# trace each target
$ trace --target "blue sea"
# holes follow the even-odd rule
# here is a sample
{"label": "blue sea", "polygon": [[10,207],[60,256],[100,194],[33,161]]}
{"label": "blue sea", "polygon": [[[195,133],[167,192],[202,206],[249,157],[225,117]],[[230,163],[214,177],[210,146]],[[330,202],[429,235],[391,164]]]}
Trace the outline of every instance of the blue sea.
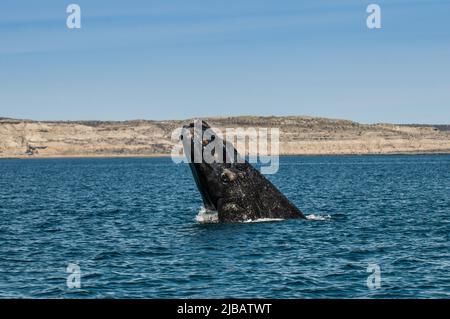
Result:
{"label": "blue sea", "polygon": [[[267,177],[308,216],[310,220],[292,220],[233,224],[203,223],[198,221],[202,203],[187,164],[174,164],[170,158],[101,158],[0,160],[0,298],[299,298],[450,298],[450,155],[405,156],[282,157],[279,172]],[[79,267],[80,288],[71,288],[67,284],[69,263]]]}

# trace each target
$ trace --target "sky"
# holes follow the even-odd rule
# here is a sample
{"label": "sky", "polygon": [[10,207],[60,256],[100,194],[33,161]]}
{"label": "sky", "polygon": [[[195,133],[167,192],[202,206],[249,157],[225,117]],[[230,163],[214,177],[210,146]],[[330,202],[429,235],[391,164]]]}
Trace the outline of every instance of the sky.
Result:
{"label": "sky", "polygon": [[[84,120],[181,119],[210,116],[251,115],[303,115],[345,119],[366,123],[413,123],[450,124],[450,0],[391,0],[387,1],[327,0],[302,1],[296,0],[165,0],[155,1],[121,0],[39,0],[1,0],[0,5],[0,117],[24,118],[38,120]],[[81,29],[68,29],[66,7],[73,2],[81,7]],[[381,9],[381,29],[367,29],[367,5],[377,3]]]}

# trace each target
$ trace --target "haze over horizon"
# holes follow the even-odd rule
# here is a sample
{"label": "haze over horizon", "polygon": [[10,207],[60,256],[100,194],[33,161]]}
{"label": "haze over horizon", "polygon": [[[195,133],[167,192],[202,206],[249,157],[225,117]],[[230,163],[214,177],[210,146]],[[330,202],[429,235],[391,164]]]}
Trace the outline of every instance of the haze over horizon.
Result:
{"label": "haze over horizon", "polygon": [[[70,2],[58,4],[51,0],[28,1],[1,1],[0,9],[0,117],[36,120],[164,120],[214,116],[276,116],[301,115],[350,120],[362,123],[433,124],[450,124],[450,21],[448,17],[450,2],[441,0],[341,1],[323,0],[307,3],[291,0],[284,1],[282,7],[278,1],[208,1],[202,0],[184,1],[102,0],[98,1],[76,0],[81,8],[82,29],[70,30],[66,28],[66,7]],[[366,6],[371,3],[378,3],[382,10],[382,29],[370,31],[366,25]]]}

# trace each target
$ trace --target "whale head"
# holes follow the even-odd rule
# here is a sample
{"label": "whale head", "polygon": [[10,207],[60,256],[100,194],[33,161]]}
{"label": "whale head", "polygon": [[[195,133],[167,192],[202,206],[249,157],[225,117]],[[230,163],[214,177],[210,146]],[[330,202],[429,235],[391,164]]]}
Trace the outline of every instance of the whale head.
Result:
{"label": "whale head", "polygon": [[[182,139],[184,152],[188,162],[198,189],[202,197],[205,209],[218,211],[219,200],[223,198],[225,183],[224,175],[226,167],[222,164],[212,161],[207,161],[203,155],[208,144],[217,139],[221,139],[217,136],[213,135],[206,137],[205,132],[211,129],[209,125],[204,121],[197,121],[184,126],[180,138]],[[225,152],[225,148],[221,151]]]}
{"label": "whale head", "polygon": [[303,214],[267,179],[244,159],[239,154],[232,144],[219,137],[205,121],[198,120],[183,127],[181,137],[185,155],[188,161],[194,179],[203,201],[204,207],[209,210],[213,210],[218,212],[219,221],[228,222],[238,222],[263,218],[304,218]]}

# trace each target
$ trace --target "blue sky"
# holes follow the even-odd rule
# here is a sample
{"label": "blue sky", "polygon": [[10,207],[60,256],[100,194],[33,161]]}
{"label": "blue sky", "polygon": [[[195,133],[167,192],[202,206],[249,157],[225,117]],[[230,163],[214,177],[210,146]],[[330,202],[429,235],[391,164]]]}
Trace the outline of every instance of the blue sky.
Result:
{"label": "blue sky", "polygon": [[[425,0],[421,1],[392,0],[388,1],[324,0],[309,1],[235,0],[116,1],[112,0],[31,1],[1,0],[0,5],[0,116],[41,120],[74,120],[181,119],[200,116],[227,115],[306,115],[348,119],[366,123],[385,122],[408,123],[450,123],[450,1]],[[382,11],[382,30],[369,30],[366,26],[366,6],[371,3],[380,4]],[[71,3],[79,4],[82,11],[82,29],[69,31],[66,26],[66,7]]]}

